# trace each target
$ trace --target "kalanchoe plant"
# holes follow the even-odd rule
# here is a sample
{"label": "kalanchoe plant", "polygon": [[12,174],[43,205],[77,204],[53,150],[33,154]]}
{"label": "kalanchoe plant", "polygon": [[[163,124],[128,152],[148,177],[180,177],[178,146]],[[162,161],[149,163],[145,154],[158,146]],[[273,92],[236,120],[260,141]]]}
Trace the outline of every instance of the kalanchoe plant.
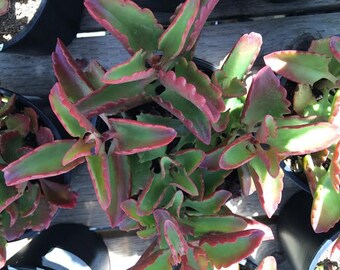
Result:
{"label": "kalanchoe plant", "polygon": [[8,12],[10,5],[10,0],[0,0],[0,16],[4,15]]}
{"label": "kalanchoe plant", "polygon": [[[313,41],[308,52],[298,51],[285,51],[275,52],[265,57],[266,64],[270,66],[273,70],[288,79],[297,83],[293,104],[294,110],[300,117],[309,118],[315,122],[325,121],[339,129],[340,125],[340,93],[339,89],[340,69],[340,38],[335,36],[327,39]],[[340,136],[338,135],[336,140],[324,147],[320,148],[315,152],[305,156],[296,162],[296,170],[304,171],[312,194],[314,198],[311,216],[311,221],[313,228],[316,232],[323,232],[327,231],[337,223],[340,219]],[[318,139],[322,140],[326,139],[325,135],[320,134]]]}
{"label": "kalanchoe plant", "polygon": [[[248,92],[244,80],[260,50],[263,41],[259,34],[252,33],[242,36],[228,56],[221,69],[214,72],[211,78],[198,69],[192,58],[195,44],[207,18],[218,0],[186,0],[176,11],[167,30],[158,23],[150,10],[142,9],[130,0],[86,0],[85,5],[92,16],[123,43],[132,56],[129,60],[106,71],[99,63],[92,61],[86,69],[82,69],[59,41],[52,59],[57,80],[50,94],[50,102],[53,110],[64,127],[75,140],[65,140],[49,143],[3,169],[7,185],[12,186],[37,177],[48,177],[68,171],[81,163],[86,162],[100,205],[107,214],[112,226],[118,226],[124,231],[137,230],[140,238],[157,237],[132,269],[171,269],[172,265],[181,264],[183,269],[210,269],[230,266],[248,255],[264,240],[271,237],[270,230],[256,221],[233,214],[225,205],[232,194],[221,186],[235,168],[239,173],[244,194],[250,194],[255,186],[266,213],[271,217],[280,201],[283,173],[279,165],[281,160],[291,155],[308,154],[329,147],[336,142],[340,130],[331,123],[313,121],[309,118],[292,116],[286,92],[271,69],[266,66],[257,74]],[[88,120],[97,115],[103,122],[104,128],[97,128]],[[54,157],[53,161],[43,158],[51,153]],[[27,164],[40,164],[33,167]]]}
{"label": "kalanchoe plant", "polygon": [[[75,206],[77,195],[70,190],[69,186],[59,181],[46,179],[42,176],[35,177],[36,181],[32,182],[27,181],[23,181],[19,184],[12,186],[6,186],[4,175],[1,171],[0,176],[1,180],[0,197],[0,215],[1,219],[0,232],[0,266],[3,267],[6,260],[6,242],[14,240],[21,236],[27,230],[39,231],[48,227],[52,219],[59,207],[64,208],[71,208]],[[41,125],[38,115],[33,108],[29,107],[19,108],[16,102],[16,96],[14,95],[9,98],[1,95],[0,108],[1,125],[0,136],[0,166],[3,168],[27,153],[32,153],[39,151],[39,147],[54,140],[52,132],[48,127]],[[53,155],[47,158],[52,159]]]}

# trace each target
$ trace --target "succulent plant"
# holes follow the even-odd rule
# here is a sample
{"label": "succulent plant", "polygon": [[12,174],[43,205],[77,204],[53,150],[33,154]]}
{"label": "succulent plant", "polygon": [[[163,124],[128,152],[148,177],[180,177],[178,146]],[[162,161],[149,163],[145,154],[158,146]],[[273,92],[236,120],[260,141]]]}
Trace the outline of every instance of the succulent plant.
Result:
{"label": "succulent plant", "polygon": [[0,16],[4,15],[8,12],[10,5],[10,0],[0,0]]}
{"label": "succulent plant", "polygon": [[[15,240],[24,234],[26,230],[39,231],[48,227],[58,208],[71,208],[75,206],[77,195],[71,191],[68,185],[64,183],[60,183],[60,179],[45,179],[41,176],[35,177],[36,181],[24,181],[17,185],[11,186],[6,186],[3,172],[1,172],[0,210],[1,221],[0,230],[0,264],[2,268],[6,260],[6,245],[7,241]],[[0,155],[1,153],[0,167],[3,168],[27,153],[33,153],[43,144],[53,141],[54,137],[52,131],[47,127],[42,125],[38,115],[33,108],[18,106],[15,94],[10,97],[1,96],[0,107],[1,126],[0,135]]]}
{"label": "succulent plant", "polygon": [[[294,95],[293,109],[301,117],[308,118],[314,122],[326,122],[339,129],[340,125],[340,93],[339,89],[340,69],[340,38],[336,36],[330,38],[313,41],[308,51],[283,51],[275,52],[265,57],[266,64],[270,66],[273,70],[288,79],[297,83]],[[319,148],[319,150],[304,156],[297,165],[305,174],[312,194],[314,199],[311,215],[311,222],[313,229],[317,232],[326,232],[340,221],[340,137],[338,134],[336,140],[324,147]],[[328,136],[319,134],[320,135],[312,141],[324,139]]]}
{"label": "succulent plant", "polygon": [[[164,29],[156,20],[150,10],[142,9],[131,1],[115,0],[84,0],[89,13],[118,39],[132,56],[129,60],[106,71],[99,63],[92,61],[86,69],[78,65],[59,40],[52,58],[57,81],[50,93],[50,103],[54,112],[69,134],[76,139],[51,142],[28,154],[3,169],[7,185],[12,186],[37,177],[48,177],[66,172],[80,164],[86,162],[98,200],[113,226],[119,226],[123,231],[136,230],[139,237],[146,238],[157,237],[132,269],[170,269],[174,265],[181,264],[183,269],[210,269],[214,267],[226,267],[249,255],[263,240],[272,237],[270,229],[256,221],[232,213],[225,204],[233,194],[223,188],[223,184],[234,169],[238,172],[244,194],[249,195],[256,188],[261,202],[269,217],[273,214],[281,198],[283,172],[279,163],[288,156],[308,154],[331,146],[338,140],[340,131],[334,124],[293,115],[286,91],[270,67],[262,68],[253,79],[250,89],[246,87],[245,78],[260,51],[262,40],[260,34],[252,33],[243,35],[229,54],[221,69],[215,71],[211,78],[199,70],[192,58],[195,44],[206,20],[218,1],[214,0],[188,0],[178,7],[168,28]],[[104,128],[95,127],[89,119],[96,116],[101,119]],[[54,159],[46,159],[52,152]],[[28,166],[37,163],[41,166]]]}

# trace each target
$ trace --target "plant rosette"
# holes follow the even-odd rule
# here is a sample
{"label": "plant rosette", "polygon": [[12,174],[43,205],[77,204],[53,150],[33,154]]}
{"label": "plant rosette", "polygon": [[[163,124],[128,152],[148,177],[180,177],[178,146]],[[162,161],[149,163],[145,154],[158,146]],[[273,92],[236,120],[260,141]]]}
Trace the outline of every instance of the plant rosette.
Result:
{"label": "plant rosette", "polygon": [[[198,69],[192,58],[196,42],[206,20],[218,1],[214,0],[187,0],[177,8],[169,26],[165,29],[159,24],[150,10],[141,8],[132,1],[85,0],[85,5],[90,14],[120,41],[132,56],[128,61],[107,70],[94,60],[85,68],[79,66],[59,40],[52,57],[54,69],[58,81],[50,91],[50,103],[54,112],[64,127],[75,140],[60,141],[42,146],[40,151],[26,155],[18,162],[14,162],[4,169],[6,181],[14,186],[33,174],[51,176],[86,162],[98,200],[113,226],[118,226],[125,231],[136,230],[139,237],[156,239],[132,269],[168,269],[180,263],[182,268],[207,269],[226,267],[238,262],[253,252],[263,240],[272,238],[271,230],[256,221],[232,213],[225,205],[232,195],[221,187],[233,170],[238,173],[243,194],[248,195],[256,189],[262,206],[269,217],[273,215],[281,199],[283,172],[279,163],[289,156],[309,154],[331,146],[338,140],[340,132],[336,125],[323,121],[312,121],[307,117],[293,116],[286,91],[273,71],[268,67],[262,68],[253,79],[249,89],[245,85],[245,78],[259,53],[263,41],[259,34],[253,33],[243,35],[228,55],[221,68],[209,77]],[[88,119],[99,115],[107,128],[99,132]],[[56,149],[60,150],[53,161],[38,159],[39,152],[54,153]],[[27,171],[24,162],[39,164],[33,173]],[[141,106],[150,107],[148,111],[140,111]],[[153,110],[154,103],[163,110]]]}
{"label": "plant rosette", "polygon": [[[1,180],[0,207],[1,224],[0,229],[0,264],[2,268],[6,261],[6,243],[20,238],[27,230],[40,231],[49,227],[52,219],[59,208],[73,208],[76,203],[77,194],[71,191],[69,185],[65,181],[68,177],[60,177],[53,179],[45,179],[44,176],[35,177],[35,181],[24,180],[19,184],[8,186],[1,171],[0,176]],[[1,95],[0,108],[1,125],[0,136],[0,166],[2,169],[10,163],[20,159],[24,155],[36,151],[40,146],[60,138],[57,132],[46,117],[32,104],[25,98],[8,90],[0,88]],[[53,156],[46,156],[44,158],[51,159]]]}

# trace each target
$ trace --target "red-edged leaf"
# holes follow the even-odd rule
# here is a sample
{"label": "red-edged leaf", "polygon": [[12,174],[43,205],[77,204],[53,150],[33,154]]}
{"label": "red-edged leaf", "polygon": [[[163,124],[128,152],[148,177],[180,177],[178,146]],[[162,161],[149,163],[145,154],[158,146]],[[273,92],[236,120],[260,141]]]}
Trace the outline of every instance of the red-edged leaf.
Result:
{"label": "red-edged leaf", "polygon": [[247,134],[240,137],[225,147],[220,158],[219,164],[220,168],[224,169],[225,170],[229,170],[237,168],[246,163],[255,157],[256,155],[255,151],[254,151],[249,147],[253,145],[250,142],[252,136],[251,134]]}
{"label": "red-edged leaf", "polygon": [[24,145],[24,141],[22,137],[18,131],[12,130],[14,131],[5,131],[4,133],[0,134],[0,148],[1,156],[4,160],[4,161],[8,163],[12,162],[16,160],[20,157],[20,153],[17,151]]}
{"label": "red-edged leaf", "polygon": [[[9,11],[10,5],[10,0],[1,0],[0,3],[0,16],[4,15]],[[5,255],[3,254],[5,253],[1,252],[0,259],[0,263],[1,267],[0,265],[1,269],[4,265],[1,262],[3,262],[3,260],[6,260],[6,256],[1,256],[1,255]],[[5,245],[1,245],[3,249],[4,246]],[[1,244],[3,244],[3,241],[1,241]]]}
{"label": "red-edged leaf", "polygon": [[238,176],[240,181],[242,193],[243,195],[248,196],[252,194],[255,190],[256,189],[250,172],[248,167],[246,163],[245,165],[239,166],[241,167],[237,168]]}
{"label": "red-edged leaf", "polygon": [[140,195],[138,199],[139,201],[138,214],[141,215],[150,215],[157,207],[163,198],[166,192],[166,188],[168,187],[169,183],[169,179],[167,178],[163,179],[161,175],[162,174],[157,174],[152,178],[151,178]]}
{"label": "red-edged leaf", "polygon": [[183,203],[184,197],[183,192],[180,190],[178,190],[175,194],[171,200],[164,208],[168,210],[168,212],[175,216],[179,217],[180,215],[180,211]]}
{"label": "red-edged leaf", "polygon": [[336,36],[332,36],[329,43],[330,49],[333,55],[338,62],[340,62],[340,37]]}
{"label": "red-edged leaf", "polygon": [[241,37],[236,44],[232,50],[223,64],[222,69],[226,74],[229,82],[227,83],[229,87],[231,82],[235,78],[242,81],[244,77],[249,70],[252,66],[256,59],[260,51],[262,43],[262,39],[261,35],[257,33],[251,32],[250,34],[246,34]]}
{"label": "red-edged leaf", "polygon": [[328,66],[330,62],[331,58],[325,55],[315,53],[290,50],[285,51],[280,51],[269,54],[264,57],[265,62],[272,70],[289,79],[298,83],[308,84],[312,85],[321,79],[327,79],[334,83],[336,82],[336,78],[329,72]]}
{"label": "red-edged leaf", "polygon": [[22,137],[25,137],[28,133],[30,130],[30,118],[22,114],[17,113],[15,114],[11,114],[6,117],[5,122],[6,125],[9,130],[16,130],[20,133]]}
{"label": "red-edged leaf", "polygon": [[35,134],[38,130],[38,116],[34,109],[30,107],[25,107],[23,110],[23,114],[29,118],[30,120],[30,131]]}
{"label": "red-edged leaf", "polygon": [[177,161],[182,164],[189,176],[199,165],[200,165],[203,160],[205,156],[204,152],[198,149],[187,149],[175,153],[174,158],[175,161]]}
{"label": "red-edged leaf", "polygon": [[85,5],[88,11],[97,22],[98,22],[119,40],[120,40],[126,49],[132,54],[142,48],[147,51],[150,52],[157,50],[157,42],[163,31],[163,27],[159,24],[157,22],[151,11],[147,9],[142,9],[133,2],[129,0],[118,0],[114,1],[96,0],[86,0]]}
{"label": "red-edged leaf", "polygon": [[330,259],[334,261],[339,261],[340,259],[340,235],[335,242],[332,248],[331,253],[331,257]]}
{"label": "red-edged leaf", "polygon": [[94,89],[98,89],[104,86],[106,84],[104,83],[103,83],[101,79],[104,75],[106,72],[106,71],[102,65],[98,62],[95,60],[91,60],[90,62],[84,71],[84,73],[89,82],[92,86]]}
{"label": "red-edged leaf", "polygon": [[214,193],[218,187],[222,185],[225,180],[225,178],[233,171],[229,170],[230,171],[224,170],[220,170],[212,172],[210,172],[205,170],[203,171],[204,187],[204,197],[207,197]]}
{"label": "red-edged leaf", "polygon": [[211,113],[212,118],[213,118],[212,122],[216,122],[217,118],[218,120],[221,112],[225,111],[225,105],[222,98],[222,93],[219,88],[212,84],[210,78],[204,73],[198,69],[195,63],[191,61],[189,63],[185,58],[181,58],[179,62],[176,64],[175,71],[177,77],[184,77],[187,83],[192,84],[195,86],[197,93],[206,99],[206,103]]}
{"label": "red-edged leaf", "polygon": [[60,84],[56,83],[50,92],[49,98],[52,109],[58,119],[70,135],[74,137],[78,137],[82,138],[86,132],[95,133],[95,128],[91,123],[78,109],[68,98],[65,93],[63,88]]}
{"label": "red-edged leaf", "polygon": [[230,121],[230,110],[229,110],[225,112],[224,112],[220,115],[219,119],[216,123],[212,123],[212,125],[213,129],[217,132],[223,132],[227,127]]}
{"label": "red-edged leaf", "polygon": [[179,166],[176,170],[170,170],[171,185],[179,188],[192,196],[198,196],[199,194],[198,190],[195,184],[191,178],[189,177],[184,168]]}
{"label": "red-edged leaf", "polygon": [[194,23],[192,32],[190,35],[188,45],[186,48],[186,51],[190,51],[194,46],[210,14],[215,7],[218,2],[218,0],[212,0],[210,1],[201,1],[199,13]]}
{"label": "red-edged leaf", "polygon": [[[7,254],[6,249],[7,242],[5,238],[2,236],[0,236],[0,268],[3,268],[5,266],[6,262],[6,258]],[[1,17],[1,13],[0,15]]]}
{"label": "red-edged leaf", "polygon": [[214,268],[211,264],[211,263],[207,257],[205,252],[201,249],[197,247],[189,247],[189,249],[186,255],[182,259],[182,263],[181,265],[183,270],[214,270]]}
{"label": "red-edged leaf", "polygon": [[126,62],[112,68],[106,72],[102,79],[103,82],[109,84],[118,84],[123,83],[140,80],[149,78],[155,75],[156,71],[154,68],[147,68],[145,64],[146,64],[146,52],[142,50],[139,50]]}
{"label": "red-edged leaf", "polygon": [[242,259],[250,255],[260,244],[264,235],[263,231],[255,230],[247,230],[233,233],[219,234],[209,234],[202,237],[199,243],[199,245],[206,253],[211,262],[218,268],[227,267],[233,264],[238,262]]}
{"label": "red-edged leaf", "polygon": [[137,213],[138,206],[138,202],[137,201],[133,199],[129,199],[129,200],[124,201],[121,203],[121,207],[122,209],[128,217],[134,220],[138,221],[139,224],[143,226],[150,227],[154,225],[155,224],[155,220],[153,216],[154,215],[142,216]]}
{"label": "red-edged leaf", "polygon": [[172,270],[171,259],[171,253],[169,249],[165,250],[160,250],[153,253],[148,256],[144,256],[144,253],[138,262],[132,267],[127,270],[141,270],[145,269],[150,270],[161,270],[159,269],[166,270]]}
{"label": "red-edged leaf", "polygon": [[147,151],[168,145],[176,136],[176,132],[174,129],[159,125],[155,125],[151,124],[143,123],[133,120],[122,119],[118,119],[110,118],[109,122],[116,133],[114,140],[115,144],[116,143],[114,151],[119,154],[129,155],[140,152]]}
{"label": "red-edged leaf", "polygon": [[36,139],[39,146],[49,143],[53,142],[54,140],[54,136],[52,132],[49,128],[41,126],[40,126],[36,133]]}
{"label": "red-edged leaf", "polygon": [[[192,103],[205,114],[206,117],[212,122],[217,122],[220,114],[216,109],[213,104],[208,105],[208,102],[205,96],[201,95],[197,90],[194,84],[189,83],[184,77],[176,77],[176,73],[172,71],[165,72],[160,70],[159,75],[159,79],[162,84],[170,91],[174,91],[175,92]],[[213,111],[210,109],[213,108]]]}
{"label": "red-edged leaf", "polygon": [[204,159],[201,163],[199,167],[211,171],[216,171],[220,170],[220,166],[219,163],[221,156],[224,151],[226,146],[224,145],[220,146],[219,146],[215,149],[207,153],[206,154]]}
{"label": "red-edged leaf", "polygon": [[276,270],[277,268],[277,266],[275,258],[273,256],[269,256],[265,258],[264,258],[256,269],[257,270]]}
{"label": "red-edged leaf", "polygon": [[287,94],[286,89],[280,85],[280,82],[273,72],[269,67],[264,67],[256,75],[253,80],[242,112],[241,121],[249,127],[253,127],[256,123],[262,121],[266,115],[272,115],[270,116],[281,118],[285,114],[290,113],[289,107],[290,103],[286,98]]}
{"label": "red-edged leaf", "polygon": [[129,109],[145,103],[148,97],[144,90],[145,88],[151,81],[150,79],[146,80],[135,81],[122,84],[114,85],[105,85],[77,102],[76,106],[81,112],[89,117],[101,114],[101,113],[114,114],[125,111]]}
{"label": "red-edged leaf", "polygon": [[76,206],[78,194],[76,192],[72,191],[69,185],[59,183],[45,179],[41,179],[40,182],[44,197],[48,202],[62,208],[73,208]]}
{"label": "red-edged leaf", "polygon": [[271,147],[268,149],[263,149],[261,146],[257,148],[257,155],[265,165],[269,174],[274,178],[277,177],[280,171],[280,167],[279,164],[281,160],[281,159],[278,152],[276,148],[272,147]]}
{"label": "red-edged leaf", "polygon": [[110,170],[109,172],[110,167],[109,160],[107,154],[102,154],[97,156],[86,156],[87,165],[92,181],[96,194],[99,203],[104,210],[108,208],[111,202],[112,195],[112,191],[110,175]]}
{"label": "red-edged leaf", "polygon": [[18,199],[21,195],[16,187],[8,187],[5,183],[5,181],[4,176],[2,172],[0,172],[0,212],[1,212],[12,203]]}
{"label": "red-edged leaf", "polygon": [[200,4],[200,0],[188,0],[184,3],[183,3],[171,24],[162,35],[159,40],[159,49],[163,52],[163,56],[162,60],[164,62],[177,56],[182,52],[189,36],[190,30],[194,23],[196,19],[199,10]]}
{"label": "red-edged leaf", "polygon": [[119,229],[122,231],[128,232],[131,231],[138,230],[140,227],[138,222],[129,218],[128,216],[125,216],[119,224]]}
{"label": "red-edged leaf", "polygon": [[106,213],[109,219],[111,226],[114,227],[118,225],[122,220],[124,216],[124,212],[120,207],[121,203],[129,198],[130,194],[131,184],[131,179],[129,162],[127,156],[112,154],[108,156],[109,173],[111,192],[112,196],[111,203],[107,209],[106,208]]}
{"label": "red-edged leaf", "polygon": [[65,166],[62,165],[62,160],[67,151],[71,148],[75,141],[71,140],[60,140],[39,147],[23,156],[19,159],[13,162],[4,169],[3,170],[7,185],[17,185],[26,181],[36,179],[58,175],[69,171],[84,161],[82,158]]}
{"label": "red-edged leaf", "polygon": [[67,50],[65,46],[60,39],[58,39],[56,48],[52,55],[53,66],[55,74],[58,80],[62,87],[65,91],[65,96],[70,99],[71,102],[75,102],[82,98],[93,91],[93,90],[90,84],[87,80],[83,73],[80,69],[75,61]]}
{"label": "red-edged leaf", "polygon": [[328,122],[337,126],[340,127],[340,91],[337,91],[333,99],[331,112],[329,117]]}
{"label": "red-edged leaf", "polygon": [[10,226],[13,226],[15,224],[19,217],[19,213],[18,209],[17,204],[13,203],[11,204],[4,210],[8,213],[10,217]]}
{"label": "red-edged leaf", "polygon": [[319,123],[307,125],[299,126],[282,127],[278,128],[276,138],[269,137],[267,142],[271,147],[275,147],[281,155],[285,156],[306,154],[320,151],[338,142],[340,134],[340,128],[333,125],[325,122],[319,122]]}
{"label": "red-edged leaf", "polygon": [[62,162],[64,166],[82,157],[84,157],[89,156],[93,154],[92,151],[95,146],[95,142],[91,143],[87,143],[83,140],[79,139],[66,153],[62,161]]}
{"label": "red-edged leaf", "polygon": [[175,92],[171,91],[165,91],[160,95],[153,98],[159,105],[170,112],[180,120],[190,132],[196,136],[199,140],[206,144],[210,144],[211,138],[211,125],[207,117],[194,105],[189,101],[183,98]]}
{"label": "red-edged leaf", "polygon": [[340,191],[340,139],[339,141],[335,147],[335,149],[333,153],[333,158],[332,158],[329,170],[330,170],[330,176],[332,184],[335,190],[338,192]]}
{"label": "red-edged leaf", "polygon": [[261,204],[268,217],[272,216],[276,210],[281,200],[281,195],[283,187],[283,178],[284,174],[281,168],[279,171],[279,174],[274,178],[270,175],[267,169],[265,164],[262,162],[260,158],[256,157],[249,162],[249,167],[258,195]]}
{"label": "red-edged leaf", "polygon": [[164,236],[167,243],[170,249],[172,256],[172,261],[174,265],[181,263],[181,257],[185,255],[187,253],[188,249],[188,245],[184,237],[184,236],[178,226],[178,224],[176,224],[170,220],[165,220],[164,225]]}
{"label": "red-edged leaf", "polygon": [[33,214],[26,218],[30,220],[29,227],[29,228],[35,231],[40,231],[49,227],[52,220],[58,209],[59,208],[54,205],[49,204],[46,200],[42,199],[41,199],[37,208]]}
{"label": "red-edged leaf", "polygon": [[247,218],[243,216],[234,215],[237,217],[239,217],[243,219],[247,224],[245,230],[254,229],[260,230],[264,232],[265,234],[263,238],[264,241],[269,240],[274,240],[274,237],[273,232],[270,227],[251,218]]}
{"label": "red-edged leaf", "polygon": [[27,217],[31,215],[35,211],[39,204],[41,196],[41,192],[40,187],[38,184],[28,184],[28,186],[23,195],[16,201],[16,205],[18,206],[19,213],[21,217]]}
{"label": "red-edged leaf", "polygon": [[262,122],[260,127],[258,131],[257,130],[255,138],[258,142],[262,143],[266,143],[269,137],[276,137],[277,135],[277,124],[273,117],[270,115],[266,115],[263,122]]}

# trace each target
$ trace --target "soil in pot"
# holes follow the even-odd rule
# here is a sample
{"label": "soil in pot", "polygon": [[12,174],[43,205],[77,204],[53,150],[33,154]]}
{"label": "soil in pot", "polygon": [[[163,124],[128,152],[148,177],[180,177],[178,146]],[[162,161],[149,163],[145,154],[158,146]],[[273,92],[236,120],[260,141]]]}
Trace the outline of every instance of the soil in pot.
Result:
{"label": "soil in pot", "polygon": [[41,0],[10,0],[10,6],[9,11],[4,15],[0,17],[0,43],[8,42],[10,40],[22,30],[23,30],[26,25],[31,21],[35,14],[41,3]]}

